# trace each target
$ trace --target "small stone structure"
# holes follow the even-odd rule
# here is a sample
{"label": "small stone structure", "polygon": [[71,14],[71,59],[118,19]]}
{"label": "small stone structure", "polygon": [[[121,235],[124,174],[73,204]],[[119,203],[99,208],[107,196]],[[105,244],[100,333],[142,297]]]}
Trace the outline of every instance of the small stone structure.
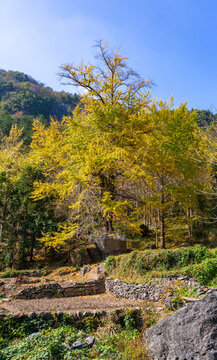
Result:
{"label": "small stone structure", "polygon": [[17,299],[29,299],[52,298],[60,298],[67,297],[84,296],[105,293],[105,283],[104,279],[99,279],[99,280],[83,282],[78,282],[61,286],[57,283],[51,284],[46,284],[38,286],[26,288],[20,291],[15,297]]}
{"label": "small stone structure", "polygon": [[150,356],[155,360],[217,360],[217,291],[213,291],[201,300],[186,306],[166,319],[157,324],[146,332],[145,339],[148,345]]}
{"label": "small stone structure", "polygon": [[90,241],[90,243],[96,244],[97,247],[103,254],[108,255],[115,255],[123,253],[127,251],[126,244],[126,236],[120,232],[118,231],[109,232],[105,231],[96,231],[92,233],[91,233],[89,241]]}

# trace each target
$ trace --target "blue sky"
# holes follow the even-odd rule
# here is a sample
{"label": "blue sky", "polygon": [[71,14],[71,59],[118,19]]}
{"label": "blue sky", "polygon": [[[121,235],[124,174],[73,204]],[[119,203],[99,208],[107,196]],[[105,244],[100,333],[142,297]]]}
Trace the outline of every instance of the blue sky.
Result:
{"label": "blue sky", "polygon": [[63,90],[73,92],[77,89],[61,86],[57,75],[60,65],[67,63],[94,62],[94,42],[100,39],[107,40],[112,47],[121,45],[121,53],[129,58],[129,65],[145,78],[150,77],[156,85],[152,91],[152,97],[166,100],[173,94],[176,105],[187,100],[189,108],[209,109],[217,113],[217,0],[82,0],[0,0],[0,69],[23,71],[56,90]]}

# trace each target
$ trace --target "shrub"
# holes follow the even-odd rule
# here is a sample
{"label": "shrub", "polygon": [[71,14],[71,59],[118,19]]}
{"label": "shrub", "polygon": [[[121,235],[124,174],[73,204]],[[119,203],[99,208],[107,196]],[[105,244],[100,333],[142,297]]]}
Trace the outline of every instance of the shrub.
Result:
{"label": "shrub", "polygon": [[198,263],[204,260],[204,259],[212,257],[212,255],[210,251],[206,249],[206,247],[199,245],[198,246],[186,248],[181,248],[181,252],[179,253],[179,257],[178,261],[181,266],[183,266],[187,265],[191,262],[196,263]]}
{"label": "shrub", "polygon": [[57,359],[55,360],[66,359],[87,359],[87,356],[90,351],[89,349],[85,349],[81,351],[75,351],[75,355],[73,358],[72,352],[68,345],[73,342],[77,340],[82,340],[86,335],[81,331],[76,333],[72,327],[68,326],[69,327],[64,327],[53,330],[51,329],[47,330],[43,330],[42,332],[13,345],[6,348],[1,351],[0,358],[2,360],[11,360],[16,358],[17,360],[26,359],[31,360],[35,359],[40,360],[50,360]]}
{"label": "shrub", "polygon": [[109,256],[106,258],[105,265],[105,270],[109,275],[112,272],[116,265],[116,260],[114,256]]}
{"label": "shrub", "polygon": [[101,321],[97,318],[93,316],[89,316],[81,320],[80,323],[79,328],[89,333],[96,330],[101,323]]}
{"label": "shrub", "polygon": [[143,325],[143,321],[141,316],[141,312],[137,309],[130,309],[126,312],[127,311],[118,311],[118,313],[116,321],[115,321],[117,325],[121,326],[123,329],[132,330],[134,329],[141,330]]}
{"label": "shrub", "polygon": [[216,276],[217,272],[217,258],[214,258],[210,259],[206,259],[202,262],[200,264],[192,265],[186,268],[184,271],[186,275],[194,277],[197,281],[204,285],[210,285],[212,281]]}
{"label": "shrub", "polygon": [[119,331],[113,335],[107,335],[97,341],[94,350],[93,359],[102,360],[142,360],[149,359],[146,357],[147,353],[145,347],[144,349],[144,344],[140,335],[137,330],[125,330]]}

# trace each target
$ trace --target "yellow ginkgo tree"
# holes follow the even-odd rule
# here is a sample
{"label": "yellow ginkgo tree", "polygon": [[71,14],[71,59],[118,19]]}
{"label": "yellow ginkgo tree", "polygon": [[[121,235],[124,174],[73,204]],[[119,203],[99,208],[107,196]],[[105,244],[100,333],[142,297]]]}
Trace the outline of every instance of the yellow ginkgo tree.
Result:
{"label": "yellow ginkgo tree", "polygon": [[75,110],[72,117],[65,117],[61,124],[54,120],[46,130],[37,120],[34,124],[34,131],[32,145],[32,155],[41,165],[47,180],[46,183],[37,183],[34,195],[37,199],[51,192],[56,196],[67,200],[74,213],[74,222],[79,225],[79,214],[84,213],[85,204],[95,203],[95,211],[97,219],[97,223],[104,227],[106,231],[113,231],[115,218],[119,221],[122,215],[126,215],[127,200],[120,197],[119,191],[126,173],[126,168],[132,165],[127,161],[127,157],[130,152],[136,152],[140,145],[145,143],[145,135],[151,131],[150,117],[147,116],[150,104],[149,93],[146,88],[151,85],[151,81],[141,79],[138,74],[127,66],[127,59],[121,56],[118,49],[110,53],[106,45],[99,41],[97,61],[96,65],[87,65],[83,63],[79,66],[69,65],[62,66],[60,75],[66,84],[79,87],[85,90],[81,102]]}
{"label": "yellow ginkgo tree", "polygon": [[17,176],[19,176],[19,172],[25,165],[27,158],[24,156],[22,134],[22,129],[18,129],[16,124],[12,126],[10,132],[8,136],[4,135],[0,141],[0,172],[4,172],[12,179],[16,179]]}
{"label": "yellow ginkgo tree", "polygon": [[[160,247],[165,248],[165,221],[169,211],[175,203],[186,213],[190,207],[192,214],[198,207],[198,193],[207,186],[209,174],[209,168],[206,159],[206,145],[204,141],[204,132],[199,127],[196,121],[196,111],[190,113],[185,103],[174,109],[173,98],[168,102],[154,102],[151,108],[150,115],[153,128],[151,133],[147,135],[145,147],[140,147],[140,154],[133,170],[132,175],[141,188],[140,193],[141,199],[146,208],[152,211],[152,215],[159,224],[160,234]],[[187,223],[190,224],[188,218]]]}

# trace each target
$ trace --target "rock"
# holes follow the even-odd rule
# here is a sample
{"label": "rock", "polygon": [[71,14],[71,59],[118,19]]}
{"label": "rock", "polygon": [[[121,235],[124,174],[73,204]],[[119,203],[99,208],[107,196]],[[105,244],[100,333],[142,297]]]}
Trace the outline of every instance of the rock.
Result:
{"label": "rock", "polygon": [[184,299],[185,303],[190,303],[195,302],[200,300],[196,298],[192,298],[184,296],[183,297],[183,301]]}
{"label": "rock", "polygon": [[104,262],[102,265],[101,263],[98,267],[98,269],[100,273],[104,273],[105,271],[105,267]]}
{"label": "rock", "polygon": [[211,288],[213,289],[209,289],[207,292],[208,294],[214,292],[216,292],[217,290],[217,288]]}
{"label": "rock", "polygon": [[86,346],[80,341],[76,341],[70,345],[71,350],[82,349]]}
{"label": "rock", "polygon": [[38,316],[45,320],[51,319],[52,317],[51,313],[49,312],[41,312],[37,315],[40,315]]}
{"label": "rock", "polygon": [[97,266],[93,266],[92,269],[90,269],[87,275],[87,279],[90,280],[96,280],[103,279],[105,277],[104,272],[104,267],[101,265],[95,265]]}
{"label": "rock", "polygon": [[181,280],[182,282],[182,280],[187,281],[189,280],[188,276],[180,276],[180,278],[179,276],[177,280]]}
{"label": "rock", "polygon": [[94,315],[90,312],[83,312],[83,318],[88,317],[90,317]]}
{"label": "rock", "polygon": [[83,277],[86,273],[90,271],[92,269],[88,266],[83,266],[80,270],[80,277]]}
{"label": "rock", "polygon": [[143,300],[147,299],[153,301],[158,301],[161,295],[163,294],[164,290],[167,286],[167,284],[163,282],[159,285],[154,285],[150,283],[148,284],[143,285],[134,283],[128,283],[119,279],[106,279],[105,283],[106,287],[106,292],[110,293],[115,296],[118,297],[132,299],[139,299]]}
{"label": "rock", "polygon": [[19,313],[14,313],[13,315],[13,319],[16,320],[22,320],[23,318],[23,314]]}
{"label": "rock", "polygon": [[70,345],[71,350],[82,349],[86,347],[92,347],[95,341],[95,337],[93,336],[89,336],[87,337],[83,340],[83,344],[82,342],[78,340],[71,344]]}
{"label": "rock", "polygon": [[92,347],[95,341],[95,337],[93,336],[89,336],[84,339],[85,344],[89,347]]}
{"label": "rock", "polygon": [[31,339],[31,338],[40,334],[39,332],[35,332],[37,333],[33,333],[27,336],[26,339]]}
{"label": "rock", "polygon": [[70,271],[63,271],[59,273],[59,276],[62,276],[70,274]]}
{"label": "rock", "polygon": [[[166,297],[166,305],[170,308],[174,309],[185,305],[180,296],[179,300],[173,290],[184,287],[188,290],[189,286],[197,291],[197,293],[202,294],[210,292],[215,290],[209,290],[196,282],[195,279],[190,279],[184,276],[177,279],[180,281],[177,283],[176,279],[172,278],[156,278],[151,280],[150,283],[144,285],[133,283],[128,283],[119,279],[110,279],[108,278],[105,280],[106,292],[111,294],[114,296],[122,298],[147,300],[154,301],[164,300]],[[172,298],[173,294],[175,296]],[[87,275],[91,274],[91,272]]]}
{"label": "rock", "polygon": [[156,308],[157,312],[163,311],[165,309],[162,307],[158,307]]}
{"label": "rock", "polygon": [[31,320],[35,318],[36,318],[36,313],[34,312],[30,312],[28,315],[29,319]]}
{"label": "rock", "polygon": [[146,332],[145,337],[148,347],[150,356],[154,358],[154,360],[217,360],[217,291],[215,291],[206,296],[202,300],[189,304],[163,321],[154,326]]}
{"label": "rock", "polygon": [[83,318],[83,313],[80,311],[79,310],[76,314],[76,318],[79,320]]}
{"label": "rock", "polygon": [[94,316],[98,318],[102,317],[101,316],[101,312],[99,311],[94,310],[93,313]]}
{"label": "rock", "polygon": [[61,311],[57,311],[56,313],[56,317],[59,319],[61,319],[63,315],[63,312]]}
{"label": "rock", "polygon": [[32,284],[33,283],[39,283],[43,280],[39,279],[29,279],[31,280],[27,279],[26,278],[25,283],[29,284],[28,283]]}

